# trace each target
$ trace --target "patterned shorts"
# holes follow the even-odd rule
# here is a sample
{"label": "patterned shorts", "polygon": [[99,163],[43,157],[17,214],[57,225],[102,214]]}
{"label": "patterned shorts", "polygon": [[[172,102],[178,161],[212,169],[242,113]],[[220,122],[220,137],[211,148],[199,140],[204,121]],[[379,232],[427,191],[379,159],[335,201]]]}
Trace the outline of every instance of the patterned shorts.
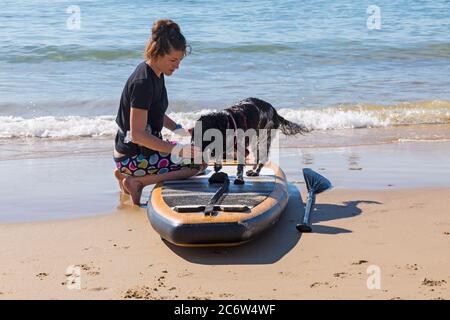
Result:
{"label": "patterned shorts", "polygon": [[122,173],[126,175],[133,176],[143,176],[149,174],[155,175],[156,174],[163,174],[168,172],[175,171],[179,170],[184,167],[190,167],[190,164],[182,164],[182,159],[178,159],[178,162],[174,162],[171,158],[171,154],[167,153],[158,152],[147,157],[142,154],[136,155],[131,157],[127,156],[120,158],[114,158],[116,165],[117,169]]}

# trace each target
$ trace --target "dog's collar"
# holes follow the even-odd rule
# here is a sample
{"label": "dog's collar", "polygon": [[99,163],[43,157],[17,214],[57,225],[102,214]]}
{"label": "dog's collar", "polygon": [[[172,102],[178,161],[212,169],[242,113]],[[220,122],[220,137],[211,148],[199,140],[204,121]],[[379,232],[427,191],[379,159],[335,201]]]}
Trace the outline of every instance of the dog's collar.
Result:
{"label": "dog's collar", "polygon": [[[235,120],[232,114],[229,110],[226,110],[228,114],[228,115],[232,120],[234,126],[234,130],[237,130],[237,125]],[[229,125],[229,120],[228,123]]]}
{"label": "dog's collar", "polygon": [[[236,130],[238,129],[237,124],[234,118],[232,111],[228,109],[225,110],[231,118],[234,126],[235,131]],[[244,112],[242,112],[243,124],[244,128],[243,128],[245,132],[247,129],[247,120]]]}

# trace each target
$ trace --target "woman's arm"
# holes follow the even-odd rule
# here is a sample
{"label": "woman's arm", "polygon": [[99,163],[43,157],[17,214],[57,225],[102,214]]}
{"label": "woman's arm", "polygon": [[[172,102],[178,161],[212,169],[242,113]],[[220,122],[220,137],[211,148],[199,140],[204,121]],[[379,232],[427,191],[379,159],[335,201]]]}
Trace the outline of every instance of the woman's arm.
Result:
{"label": "woman's arm", "polygon": [[[146,147],[153,150],[162,152],[167,153],[171,153],[176,146],[160,139],[145,131],[147,123],[147,110],[135,108],[131,108],[130,113],[130,136],[132,142]],[[187,145],[177,149],[181,156],[185,158],[193,158],[202,157],[201,151],[198,147],[191,145]]]}
{"label": "woman's arm", "polygon": [[147,110],[135,108],[131,108],[130,113],[130,137],[132,142],[143,146],[156,151],[160,151],[166,153],[170,153],[174,147],[174,145],[160,139],[145,131],[147,123]]}
{"label": "woman's arm", "polygon": [[174,122],[171,118],[166,115],[164,117],[164,121],[163,126],[172,131],[176,130],[176,122]]}
{"label": "woman's arm", "polygon": [[[166,115],[165,114],[164,121],[164,127],[165,127],[170,130],[176,132],[174,131],[178,130],[177,133],[178,134],[182,136],[191,136],[192,134],[192,129],[183,129],[180,125],[175,122],[169,117]],[[179,126],[181,127],[176,127]]]}

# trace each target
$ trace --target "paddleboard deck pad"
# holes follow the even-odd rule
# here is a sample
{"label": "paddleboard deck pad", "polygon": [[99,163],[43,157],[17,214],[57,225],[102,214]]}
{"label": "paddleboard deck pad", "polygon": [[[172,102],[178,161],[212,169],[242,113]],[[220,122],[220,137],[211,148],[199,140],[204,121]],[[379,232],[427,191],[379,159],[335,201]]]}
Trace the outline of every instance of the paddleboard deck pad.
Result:
{"label": "paddleboard deck pad", "polygon": [[211,213],[205,215],[205,209],[210,200],[222,185],[221,183],[209,183],[208,179],[213,174],[212,170],[206,174],[192,177],[188,179],[168,181],[155,185],[151,195],[151,206],[148,206],[148,216],[152,226],[160,234],[162,238],[176,245],[185,246],[210,246],[239,244],[249,241],[277,222],[288,202],[287,182],[283,171],[273,163],[269,162],[262,169],[259,177],[245,177],[245,184],[236,186],[233,182],[237,171],[236,166],[224,166],[221,171],[228,174],[230,182],[228,189],[214,206]]}

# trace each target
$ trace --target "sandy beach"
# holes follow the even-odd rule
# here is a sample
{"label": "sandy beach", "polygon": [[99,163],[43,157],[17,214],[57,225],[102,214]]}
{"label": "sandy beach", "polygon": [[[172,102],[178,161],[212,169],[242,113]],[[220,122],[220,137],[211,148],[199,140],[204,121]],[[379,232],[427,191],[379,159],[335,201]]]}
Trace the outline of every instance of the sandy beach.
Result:
{"label": "sandy beach", "polygon": [[[92,185],[104,186],[103,191],[93,187],[84,192],[94,192],[88,198],[78,184],[70,196],[58,191],[62,184],[53,185],[57,204],[33,202],[33,193],[21,194],[23,200],[20,210],[31,213],[23,219],[14,219],[6,210],[19,214],[19,205],[6,204],[7,198],[3,202],[0,230],[1,255],[0,286],[0,299],[450,299],[450,254],[447,249],[450,244],[450,186],[444,175],[450,171],[447,162],[450,144],[446,142],[412,142],[370,146],[339,148],[284,149],[282,165],[289,180],[289,203],[278,224],[255,240],[239,247],[197,248],[176,247],[163,241],[150,225],[144,208],[131,208],[128,196],[121,197],[111,175],[98,174]],[[331,180],[336,188],[319,196],[312,220],[314,233],[300,235],[294,227],[302,218],[306,192],[299,168],[308,166],[316,170]],[[85,162],[89,155],[72,157],[74,171]],[[103,205],[94,211],[92,201],[98,193],[104,194]],[[66,207],[68,214],[64,216],[63,198],[69,203],[80,202],[79,209]],[[68,159],[62,156],[53,158],[55,167]],[[37,197],[44,197],[36,184]],[[111,155],[105,151],[100,155],[106,159]],[[1,169],[7,168],[7,161],[2,161]],[[146,198],[151,189],[143,193]]]}

